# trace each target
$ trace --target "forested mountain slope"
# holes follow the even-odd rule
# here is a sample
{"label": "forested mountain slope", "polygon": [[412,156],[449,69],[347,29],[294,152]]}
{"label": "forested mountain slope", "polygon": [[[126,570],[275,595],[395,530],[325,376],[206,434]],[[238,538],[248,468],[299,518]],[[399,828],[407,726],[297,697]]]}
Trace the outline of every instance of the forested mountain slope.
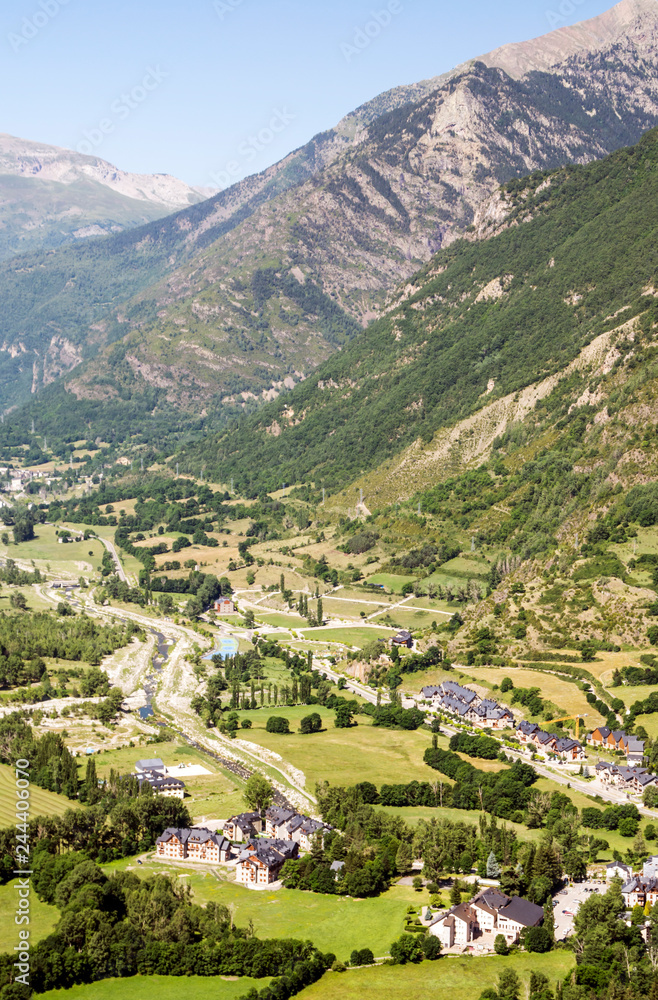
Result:
{"label": "forested mountain slope", "polygon": [[[303,379],[383,309],[388,291],[462,234],[487,235],[478,227],[470,233],[479,204],[505,179],[569,162],[586,162],[634,140],[658,120],[657,3],[620,4],[625,16],[586,49],[546,72],[534,71],[518,80],[479,61],[424,97],[366,121],[380,109],[401,100],[404,88],[321,136],[268,171],[178,215],[127,234],[46,255],[21,258],[0,269],[0,291],[4,304],[3,341],[0,357],[0,396],[7,410],[70,371],[65,391],[52,392],[33,413],[16,418],[23,427],[32,415],[54,437],[62,431],[58,413],[98,434],[90,415],[99,400],[110,403],[122,438],[133,429],[156,428],[175,410],[182,411],[182,424],[201,419],[215,427],[238,409],[251,408]],[[514,63],[541,62],[541,51],[572,51],[555,45],[550,34]]]}
{"label": "forested mountain slope", "polygon": [[234,476],[244,488],[255,489],[311,479],[336,490],[393,459],[419,438],[428,445],[438,430],[450,427],[496,401],[565,370],[585,346],[605,332],[627,327],[637,317],[650,341],[655,313],[655,281],[658,264],[658,131],[653,130],[636,145],[586,167],[570,167],[508,183],[496,205],[491,228],[499,231],[486,241],[461,241],[440,252],[407,286],[390,311],[286,397],[270,404],[217,440],[199,445],[190,456],[223,477]]}

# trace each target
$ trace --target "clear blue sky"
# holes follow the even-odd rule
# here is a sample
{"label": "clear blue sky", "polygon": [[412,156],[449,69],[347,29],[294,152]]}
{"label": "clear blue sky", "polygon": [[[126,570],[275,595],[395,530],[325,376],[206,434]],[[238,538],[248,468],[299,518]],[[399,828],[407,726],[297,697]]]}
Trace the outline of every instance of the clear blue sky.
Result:
{"label": "clear blue sky", "polygon": [[[128,171],[171,173],[193,184],[212,185],[230,165],[232,180],[264,168],[384,89],[440,74],[462,61],[509,42],[545,34],[557,20],[567,25],[596,15],[612,5],[612,0],[511,0],[499,5],[487,0],[331,0],[43,0],[12,0],[0,9],[0,92],[3,98],[0,131],[96,154]],[[247,155],[244,145],[279,113],[274,139]],[[394,13],[381,29],[374,25],[372,12],[384,11],[390,4]],[[354,45],[355,35],[369,23],[372,37],[360,36],[361,50]]]}

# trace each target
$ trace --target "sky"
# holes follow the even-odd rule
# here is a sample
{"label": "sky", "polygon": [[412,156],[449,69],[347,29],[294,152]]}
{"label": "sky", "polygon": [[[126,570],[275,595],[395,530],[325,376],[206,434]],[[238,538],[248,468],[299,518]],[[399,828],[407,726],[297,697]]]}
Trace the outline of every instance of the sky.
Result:
{"label": "sky", "polygon": [[221,188],[274,162],[340,120],[345,114],[390,87],[435,76],[462,62],[508,42],[536,37],[557,27],[593,17],[612,6],[612,0],[460,0],[251,0],[11,0],[0,8],[0,132],[100,156],[123,169],[140,173],[169,173],[195,185]]}

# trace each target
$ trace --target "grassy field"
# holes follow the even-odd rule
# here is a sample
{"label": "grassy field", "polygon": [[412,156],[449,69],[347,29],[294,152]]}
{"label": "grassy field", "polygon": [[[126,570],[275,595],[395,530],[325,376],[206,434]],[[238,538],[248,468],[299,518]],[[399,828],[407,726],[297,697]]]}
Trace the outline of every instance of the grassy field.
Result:
{"label": "grassy field", "polygon": [[335,628],[327,627],[303,630],[305,638],[339,642],[350,646],[356,646],[361,648],[374,640],[391,636],[395,632],[391,628],[381,627],[372,628],[356,626],[352,628]]}
{"label": "grassy field", "polygon": [[263,622],[272,626],[290,628],[300,628],[308,624],[307,620],[296,614],[288,614],[273,612],[265,613],[255,610],[255,617],[258,622]]}
{"label": "grassy field", "polygon": [[[26,561],[34,560],[35,564],[40,570],[45,571],[48,565],[53,573],[61,572],[76,578],[80,575],[99,571],[104,548],[101,542],[97,539],[90,538],[85,541],[76,541],[65,544],[58,543],[55,524],[38,524],[35,529],[36,538],[19,544],[11,543],[8,547],[0,546],[0,554],[13,558]],[[74,530],[81,530],[81,526],[76,525]]]}
{"label": "grassy field", "polygon": [[[262,710],[240,712],[240,718],[252,718],[254,728],[237,734],[242,738],[275,751],[306,774],[308,787],[311,791],[317,781],[325,779],[335,784],[354,784],[366,777],[376,784],[428,780],[433,773],[422,761],[423,752],[430,743],[428,732],[390,730],[371,726],[368,717],[358,716],[358,726],[347,729],[335,729],[334,724],[335,712],[315,706],[273,707]],[[297,730],[302,717],[318,710],[326,730],[316,734],[303,736],[295,732],[289,736],[265,732],[267,718],[271,715],[286,716],[290,721],[290,729]]]}
{"label": "grassy field", "polygon": [[[126,774],[132,772],[136,761],[143,758],[159,757],[168,765],[175,765],[182,762],[202,765],[212,772],[208,775],[182,776],[188,794],[185,803],[194,819],[211,818],[226,818],[243,809],[242,786],[237,777],[220,769],[212,759],[189,745],[170,742],[104,752],[95,758],[99,777],[106,777],[112,768]],[[79,766],[81,777],[87,764],[83,759]]]}
{"label": "grassy field", "polygon": [[[510,677],[516,687],[526,688],[539,687],[542,696],[564,710],[563,714],[587,714],[587,727],[591,729],[605,721],[593,706],[589,705],[583,692],[572,682],[548,672],[520,668],[469,667],[469,672],[479,683],[500,684],[504,677]],[[500,700],[505,701],[511,705],[511,691],[505,696],[500,696]]]}
{"label": "grassy field", "polygon": [[144,1000],[152,996],[157,996],[158,1000],[180,1000],[182,991],[195,1000],[235,1000],[253,987],[260,990],[269,984],[270,979],[255,980],[247,978],[187,976],[183,977],[153,975],[116,979],[108,979],[89,984],[75,986],[67,990],[52,990],[40,995],[43,1000]]}
{"label": "grassy field", "polygon": [[400,1000],[468,1000],[476,1000],[484,988],[496,985],[499,973],[505,968],[513,968],[527,987],[531,971],[543,972],[553,984],[564,979],[575,963],[573,952],[561,950],[542,955],[520,953],[507,957],[467,958],[444,957],[435,962],[423,962],[418,965],[386,966],[358,969],[341,974],[330,973],[298,995],[301,1000]]}
{"label": "grassy field", "polygon": [[293,890],[253,891],[233,881],[219,880],[209,872],[202,872],[190,867],[167,865],[149,859],[143,866],[135,866],[131,859],[125,859],[103,868],[107,871],[129,868],[141,877],[164,871],[183,876],[183,881],[191,886],[195,901],[203,906],[210,901],[234,906],[234,923],[245,927],[252,919],[256,935],[262,938],[309,938],[320,950],[333,952],[343,960],[348,959],[352,948],[370,947],[376,955],[386,954],[391,943],[403,931],[406,909],[409,904],[420,905],[429,903],[428,892],[418,893],[409,886],[395,885],[377,898],[359,899]]}
{"label": "grassy field", "polygon": [[[18,941],[18,927],[14,921],[14,916],[18,898],[16,888],[17,880],[13,880],[0,888],[0,938],[2,951],[10,951]],[[60,914],[56,907],[40,901],[33,890],[30,894],[30,919],[29,929],[32,946],[51,933],[59,919]]]}
{"label": "grassy field", "polygon": [[377,573],[368,578],[368,583],[377,584],[384,584],[387,590],[401,595],[403,585],[408,582],[414,583],[417,578],[413,575],[401,575],[385,573]]}
{"label": "grassy field", "polygon": [[644,701],[652,693],[658,690],[658,685],[637,685],[635,686],[625,685],[609,689],[614,697],[619,697],[629,709],[636,701]]}
{"label": "grassy field", "polygon": [[458,556],[441,565],[440,572],[450,574],[451,572],[458,573],[464,573],[470,576],[478,576],[487,577],[489,570],[489,564],[485,561],[481,561],[475,558],[470,558],[466,556]]}
{"label": "grassy field", "polygon": [[[80,803],[69,799],[65,796],[48,791],[31,784],[30,791],[30,817],[60,815],[70,808],[81,808]],[[15,771],[7,765],[0,764],[0,827],[13,826],[16,820]]]}
{"label": "grassy field", "polygon": [[[378,806],[377,808],[390,815],[398,816],[411,826],[415,825],[421,820],[429,820],[433,818],[458,822],[469,823],[478,828],[480,818],[483,814],[478,810],[463,810],[450,807],[436,808],[419,806],[405,807]],[[499,824],[515,831],[519,839],[537,841],[541,838],[543,831],[538,829],[529,829],[523,825],[500,819]],[[489,822],[491,817],[485,813],[485,819]],[[444,784],[451,784],[446,778]]]}
{"label": "grassy field", "polygon": [[636,719],[636,724],[645,728],[650,738],[655,740],[658,736],[658,713],[654,713],[649,715],[639,715]]}

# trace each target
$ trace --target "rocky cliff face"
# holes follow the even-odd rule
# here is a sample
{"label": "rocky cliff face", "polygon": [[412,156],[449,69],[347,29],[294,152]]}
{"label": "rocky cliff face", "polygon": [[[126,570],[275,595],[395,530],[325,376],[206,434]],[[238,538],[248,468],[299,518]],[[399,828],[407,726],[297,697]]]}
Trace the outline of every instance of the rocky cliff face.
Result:
{"label": "rocky cliff face", "polygon": [[[134,238],[126,264],[146,269],[159,253],[154,281],[137,292],[127,286],[114,308],[93,315],[63,283],[57,295],[57,326],[42,345],[36,322],[28,348],[40,357],[52,350],[52,333],[98,355],[69,376],[68,391],[78,398],[131,397],[156,391],[156,406],[177,407],[198,414],[248,408],[277,394],[287,383],[299,381],[386,307],[387,295],[438,251],[464,236],[472,240],[489,235],[482,210],[503,180],[570,162],[585,163],[633,141],[658,122],[658,4],[653,0],[625,0],[611,12],[574,29],[560,30],[534,42],[508,46],[442,78],[385,93],[272,168]],[[21,317],[22,276],[12,272],[8,294],[15,330],[6,332],[6,344],[28,343]],[[43,384],[30,365],[30,390]],[[39,324],[50,305],[39,302]],[[97,300],[104,301],[104,286],[99,283]],[[21,357],[11,359],[13,375]]]}

